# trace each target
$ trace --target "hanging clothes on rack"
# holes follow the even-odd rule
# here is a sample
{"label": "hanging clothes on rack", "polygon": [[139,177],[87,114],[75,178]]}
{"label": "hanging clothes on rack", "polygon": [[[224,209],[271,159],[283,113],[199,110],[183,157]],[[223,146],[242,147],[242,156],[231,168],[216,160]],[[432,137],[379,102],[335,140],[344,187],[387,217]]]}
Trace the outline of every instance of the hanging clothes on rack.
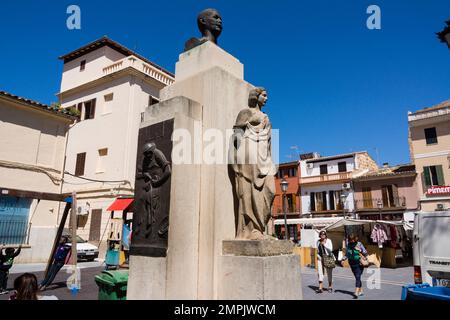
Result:
{"label": "hanging clothes on rack", "polygon": [[381,224],[377,223],[376,223],[373,229],[371,234],[371,238],[373,242],[377,243],[379,248],[383,248],[383,245],[388,239],[386,232]]}
{"label": "hanging clothes on rack", "polygon": [[392,248],[396,248],[397,246],[397,231],[395,226],[394,225],[390,225],[389,227],[391,236],[390,243],[390,244]]}

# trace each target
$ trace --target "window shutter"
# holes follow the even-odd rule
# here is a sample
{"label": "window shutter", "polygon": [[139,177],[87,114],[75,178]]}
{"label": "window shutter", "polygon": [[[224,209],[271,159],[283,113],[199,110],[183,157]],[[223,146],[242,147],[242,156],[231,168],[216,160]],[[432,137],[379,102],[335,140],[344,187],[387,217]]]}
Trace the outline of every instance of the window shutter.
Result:
{"label": "window shutter", "polygon": [[425,171],[421,173],[421,178],[423,193],[426,194],[427,192],[428,186],[426,184],[425,179],[425,175],[424,173]]}
{"label": "window shutter", "polygon": [[328,192],[324,191],[323,190],[322,195],[323,200],[322,198],[323,208],[321,209],[325,211],[328,210],[327,205],[327,193]]}
{"label": "window shutter", "polygon": [[84,175],[86,153],[78,153],[77,156],[76,162],[75,173],[76,176],[80,176]]}
{"label": "window shutter", "polygon": [[398,190],[398,186],[394,184],[392,186],[393,201],[394,199],[393,203],[395,207],[400,207],[402,205],[400,200],[399,197]]}
{"label": "window shutter", "polygon": [[424,185],[426,189],[432,185],[431,180],[430,171],[428,166],[424,166],[423,169],[423,175],[425,184]]}
{"label": "window shutter", "polygon": [[94,100],[91,100],[91,104],[90,113],[89,119],[93,119],[95,115],[96,103],[96,99],[92,99]]}
{"label": "window shutter", "polygon": [[436,166],[437,179],[439,187],[440,186],[445,186],[445,183],[444,178],[442,165],[437,165],[439,166]]}
{"label": "window shutter", "polygon": [[310,211],[315,211],[315,194],[316,193],[312,192],[310,194]]}
{"label": "window shutter", "polygon": [[329,191],[329,209],[331,210],[335,210],[334,195],[334,191],[330,190],[332,191]]}

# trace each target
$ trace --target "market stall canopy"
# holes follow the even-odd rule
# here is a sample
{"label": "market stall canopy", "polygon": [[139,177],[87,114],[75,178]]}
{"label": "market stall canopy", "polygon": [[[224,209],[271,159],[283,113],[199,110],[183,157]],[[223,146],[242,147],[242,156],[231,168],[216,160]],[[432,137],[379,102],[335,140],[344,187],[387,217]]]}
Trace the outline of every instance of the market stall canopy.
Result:
{"label": "market stall canopy", "polygon": [[[290,225],[294,224],[309,225],[321,227],[322,227],[331,225],[344,218],[340,217],[324,217],[322,218],[303,218],[291,219],[287,219],[287,224]],[[275,225],[284,225],[285,221],[284,219],[277,219],[273,221]]]}
{"label": "market stall canopy", "polygon": [[127,209],[130,206],[134,199],[132,198],[124,198],[120,199],[121,198],[117,199],[107,208],[107,211],[123,211]]}
{"label": "market stall canopy", "polygon": [[345,226],[368,225],[377,223],[389,225],[403,226],[405,230],[412,230],[414,226],[407,222],[401,221],[397,221],[375,220],[365,220],[349,218],[341,218],[341,219],[333,224],[326,227],[325,229],[327,230],[331,230],[336,231],[343,230]]}

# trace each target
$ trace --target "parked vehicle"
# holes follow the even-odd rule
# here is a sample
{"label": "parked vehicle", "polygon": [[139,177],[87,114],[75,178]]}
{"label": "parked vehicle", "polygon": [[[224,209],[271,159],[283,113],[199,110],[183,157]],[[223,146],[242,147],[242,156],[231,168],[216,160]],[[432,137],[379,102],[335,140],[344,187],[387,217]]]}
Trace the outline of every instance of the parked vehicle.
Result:
{"label": "parked vehicle", "polygon": [[413,236],[413,250],[414,272],[414,279],[416,284],[427,283],[432,286],[445,286],[450,287],[450,211],[436,211],[434,212],[416,212],[415,217]]}
{"label": "parked vehicle", "polygon": [[[77,260],[81,260],[94,261],[99,255],[99,248],[96,246],[90,243],[86,240],[77,235]],[[71,236],[69,232],[65,230],[64,229],[63,236],[67,236],[69,239],[69,245],[71,245]]]}

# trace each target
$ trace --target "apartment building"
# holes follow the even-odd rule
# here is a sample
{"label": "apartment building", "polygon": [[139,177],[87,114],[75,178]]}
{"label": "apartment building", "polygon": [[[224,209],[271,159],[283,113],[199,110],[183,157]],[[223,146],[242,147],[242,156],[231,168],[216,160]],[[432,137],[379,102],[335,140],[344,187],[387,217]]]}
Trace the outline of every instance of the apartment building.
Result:
{"label": "apartment building", "polygon": [[414,221],[414,213],[418,206],[418,198],[415,166],[410,164],[390,166],[386,163],[382,167],[375,171],[371,171],[363,175],[354,178],[353,181],[355,211],[358,218],[362,219],[381,220]]}
{"label": "apartment building", "polygon": [[409,141],[411,160],[415,165],[417,173],[417,180],[419,199],[422,211],[450,211],[450,99],[439,104],[413,112],[408,112],[409,136]]}
{"label": "apartment building", "polygon": [[[78,218],[78,233],[83,237],[97,244],[106,239],[107,224],[111,214],[107,209],[119,198],[132,197],[134,193],[134,180],[136,169],[136,159],[138,131],[144,110],[149,106],[159,101],[159,91],[164,87],[174,82],[175,75],[120,44],[106,37],[104,37],[59,57],[64,62],[60,90],[58,95],[62,107],[77,111],[79,119],[70,131],[67,146],[63,192],[77,191]],[[129,207],[125,208],[114,206],[118,209],[131,211]]]}
{"label": "apartment building", "polygon": [[61,195],[66,141],[69,128],[76,118],[68,114],[56,107],[47,105],[0,90],[0,245],[16,247],[23,244],[22,253],[16,258],[16,262],[31,263],[46,262],[49,257],[58,225],[58,212],[64,208],[64,203],[59,202],[65,198]]}
{"label": "apartment building", "polygon": [[301,198],[302,217],[326,217],[351,216],[355,216],[354,199],[354,192],[352,184],[352,180],[357,177],[378,169],[376,162],[370,156],[366,151],[329,156],[321,156],[315,155],[314,157],[300,161],[300,177],[299,181]]}

